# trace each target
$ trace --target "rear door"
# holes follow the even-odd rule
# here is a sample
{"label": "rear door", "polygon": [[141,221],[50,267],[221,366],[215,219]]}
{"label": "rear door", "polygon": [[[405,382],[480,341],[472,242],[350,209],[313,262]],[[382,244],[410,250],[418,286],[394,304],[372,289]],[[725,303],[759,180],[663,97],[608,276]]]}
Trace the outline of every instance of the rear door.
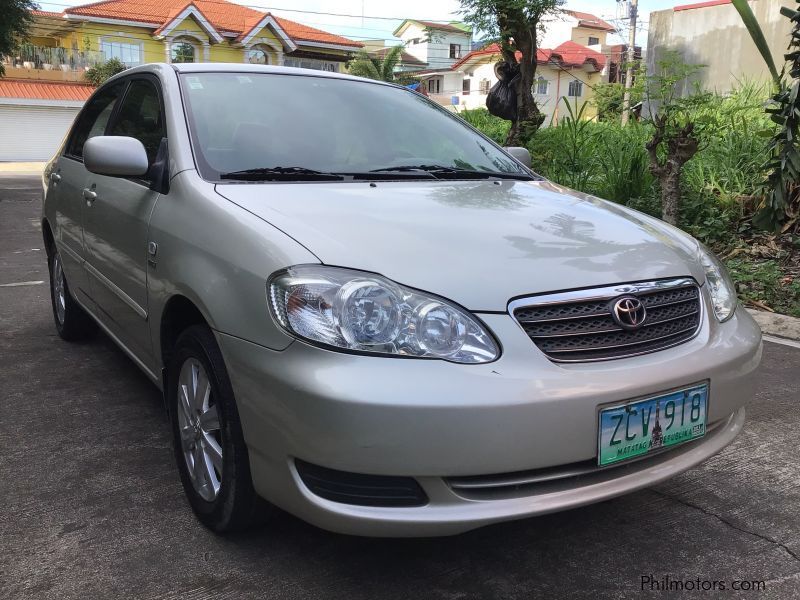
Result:
{"label": "rear door", "polygon": [[[92,295],[98,307],[98,317],[116,336],[150,368],[154,368],[154,358],[148,322],[147,273],[149,220],[160,193],[149,190],[149,181],[144,179],[108,177],[89,173],[85,185],[85,193],[92,199],[87,202],[84,215],[84,235],[87,252],[87,265]],[[107,130],[106,135],[127,136],[140,140],[146,149],[151,167],[162,143],[166,144],[166,126],[159,82],[155,76],[139,75],[127,78],[128,86]]]}
{"label": "rear door", "polygon": [[86,303],[90,297],[89,283],[84,267],[86,256],[83,234],[83,216],[85,205],[85,200],[82,193],[88,173],[83,164],[83,146],[88,139],[97,135],[103,135],[119,98],[125,86],[121,84],[116,84],[102,90],[90,99],[80,114],[71,132],[63,153],[58,159],[50,175],[50,184],[48,188],[48,205],[54,206],[54,213],[50,218],[55,218],[55,232],[65,274],[71,290],[81,302]]}

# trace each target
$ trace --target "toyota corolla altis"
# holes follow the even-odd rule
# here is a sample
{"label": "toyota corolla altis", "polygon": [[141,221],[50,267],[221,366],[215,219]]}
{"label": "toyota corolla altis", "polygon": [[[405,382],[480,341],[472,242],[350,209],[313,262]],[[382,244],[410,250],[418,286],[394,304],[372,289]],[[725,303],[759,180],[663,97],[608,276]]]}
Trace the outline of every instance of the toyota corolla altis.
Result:
{"label": "toyota corolla altis", "polygon": [[761,335],[755,323],[737,304],[734,287],[719,260],[690,236],[642,213],[558,186],[529,170],[526,150],[503,149],[424,96],[393,85],[322,72],[246,65],[148,65],[125,71],[100,87],[84,107],[58,153],[45,167],[42,227],[49,259],[54,319],[61,338],[77,341],[101,329],[114,340],[162,391],[170,417],[178,468],[189,502],[202,523],[219,532],[246,527],[277,506],[323,528],[362,535],[417,536],[454,534],[492,523],[586,505],[655,484],[690,468],[724,448],[741,432],[761,355]]}

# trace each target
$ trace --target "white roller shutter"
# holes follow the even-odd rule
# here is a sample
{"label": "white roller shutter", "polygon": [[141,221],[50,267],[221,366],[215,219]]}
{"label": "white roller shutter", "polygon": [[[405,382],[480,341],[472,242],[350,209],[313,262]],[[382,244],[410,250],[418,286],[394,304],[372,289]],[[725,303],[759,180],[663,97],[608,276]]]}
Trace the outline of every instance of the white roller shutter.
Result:
{"label": "white roller shutter", "polygon": [[0,105],[0,161],[39,161],[51,159],[56,150],[80,109],[71,107],[51,106]]}

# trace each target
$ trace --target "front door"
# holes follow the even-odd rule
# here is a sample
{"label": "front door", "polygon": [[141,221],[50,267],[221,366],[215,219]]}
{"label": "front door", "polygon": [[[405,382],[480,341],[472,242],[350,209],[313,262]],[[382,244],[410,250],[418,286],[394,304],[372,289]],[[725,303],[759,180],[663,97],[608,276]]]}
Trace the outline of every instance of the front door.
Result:
{"label": "front door", "polygon": [[[89,173],[83,190],[87,198],[84,214],[84,236],[87,253],[87,266],[92,296],[96,304],[98,317],[147,367],[155,370],[153,349],[148,322],[147,281],[147,252],[149,220],[160,194],[149,189],[149,182],[141,179],[108,177]],[[156,78],[142,75],[130,78],[128,87],[105,135],[134,137],[142,142],[152,166],[166,130],[159,86]]]}
{"label": "front door", "polygon": [[110,86],[92,97],[80,114],[62,153],[50,174],[50,184],[48,188],[48,202],[55,207],[55,229],[57,237],[56,241],[61,257],[66,278],[71,291],[83,304],[90,304],[90,295],[89,284],[84,265],[86,255],[82,227],[85,200],[81,192],[87,175],[82,158],[83,146],[87,139],[104,133],[116,103],[124,88],[123,84]]}

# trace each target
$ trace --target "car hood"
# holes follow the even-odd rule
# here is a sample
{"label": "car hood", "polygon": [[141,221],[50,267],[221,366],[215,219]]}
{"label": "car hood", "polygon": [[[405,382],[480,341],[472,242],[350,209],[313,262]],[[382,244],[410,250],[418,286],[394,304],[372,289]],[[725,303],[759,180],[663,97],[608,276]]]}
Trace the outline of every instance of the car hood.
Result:
{"label": "car hood", "polygon": [[547,292],[688,275],[702,283],[705,274],[697,261],[697,245],[691,237],[657,220],[624,207],[544,181],[488,181],[473,182],[433,181],[398,182],[226,184],[216,185],[218,193],[277,227],[311,251],[323,263],[379,273],[405,285],[442,295],[474,311],[505,311],[511,298]]}

